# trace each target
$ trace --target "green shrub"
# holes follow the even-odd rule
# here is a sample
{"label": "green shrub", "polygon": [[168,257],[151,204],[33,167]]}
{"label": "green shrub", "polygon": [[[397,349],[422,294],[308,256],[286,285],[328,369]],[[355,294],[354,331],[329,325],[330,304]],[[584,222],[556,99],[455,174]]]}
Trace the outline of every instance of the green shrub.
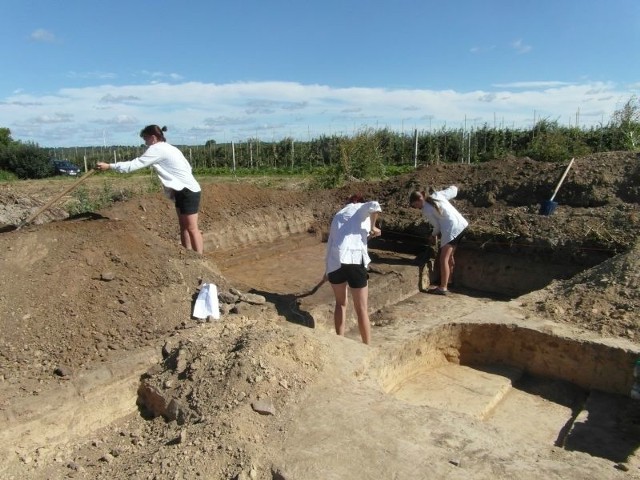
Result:
{"label": "green shrub", "polygon": [[37,178],[43,178],[49,176],[53,173],[53,167],[47,152],[35,144],[29,143],[14,142],[0,148],[0,168],[13,172],[17,177],[22,179]]}
{"label": "green shrub", "polygon": [[0,181],[6,182],[15,181],[19,178],[13,173],[9,171],[5,170],[0,170]]}
{"label": "green shrub", "polygon": [[66,208],[70,215],[78,215],[84,213],[97,211],[119,201],[124,201],[134,196],[129,190],[122,189],[118,191],[114,190],[110,182],[105,181],[101,190],[93,194],[85,186],[81,186],[73,191],[72,195],[75,201]]}
{"label": "green shrub", "polygon": [[635,151],[640,147],[640,100],[634,95],[625,103],[623,107],[615,111],[612,117],[612,125],[615,130],[614,141],[613,147],[617,149]]}
{"label": "green shrub", "polygon": [[385,167],[381,144],[386,138],[379,136],[371,129],[362,131],[351,138],[341,138],[340,143],[340,161],[321,171],[312,185],[317,188],[329,188],[338,187],[349,181],[356,179],[361,180],[380,179],[385,177]]}

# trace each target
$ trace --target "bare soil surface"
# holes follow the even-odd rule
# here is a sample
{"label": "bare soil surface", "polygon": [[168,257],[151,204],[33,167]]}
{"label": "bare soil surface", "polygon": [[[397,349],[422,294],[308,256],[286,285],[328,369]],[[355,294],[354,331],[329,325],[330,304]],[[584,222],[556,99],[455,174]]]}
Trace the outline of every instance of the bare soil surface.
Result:
{"label": "bare soil surface", "polygon": [[[624,448],[616,454],[591,455],[588,449],[567,449],[530,434],[528,440],[482,416],[391,396],[398,386],[388,369],[402,358],[419,355],[425,346],[405,346],[427,332],[475,316],[548,332],[581,342],[601,342],[634,357],[640,335],[639,305],[640,159],[633,153],[611,153],[576,159],[556,197],[559,206],[551,216],[538,213],[541,203],[550,198],[565,166],[518,158],[473,165],[430,165],[403,176],[379,182],[355,182],[340,190],[308,191],[302,182],[204,180],[200,225],[206,238],[204,257],[180,248],[174,209],[154,188],[149,177],[93,176],[82,188],[87,196],[118,192],[123,201],[91,214],[70,218],[59,206],[77,200],[69,196],[25,228],[0,232],[0,408],[6,428],[0,437],[4,459],[0,467],[1,478],[248,478],[271,479],[338,478],[640,478],[633,451],[640,441],[640,411],[613,387],[627,429]],[[552,281],[546,288],[507,300],[460,289],[445,298],[397,293],[398,305],[375,308],[372,346],[363,346],[353,330],[343,339],[331,334],[330,295],[326,285],[308,301],[324,308],[325,318],[316,318],[314,330],[294,294],[314,285],[323,276],[321,250],[312,248],[327,231],[330,218],[349,194],[357,191],[381,202],[383,235],[376,258],[393,249],[410,259],[426,250],[427,225],[406,203],[410,190],[453,185],[461,189],[454,205],[471,221],[464,247],[478,256],[495,252],[580,268],[581,274]],[[73,178],[0,184],[0,225],[15,225],[73,182]],[[200,321],[190,316],[201,283],[217,284],[223,314],[220,321]],[[373,264],[372,293],[391,268]],[[259,266],[259,260],[284,255],[274,271]],[[397,256],[403,275],[419,268]],[[630,387],[632,362],[618,381]],[[134,358],[137,366],[130,378],[123,373]],[[416,372],[393,370],[405,380]],[[286,253],[302,248],[293,261]],[[445,367],[434,360],[424,366]],[[463,363],[449,354],[452,364]]]}

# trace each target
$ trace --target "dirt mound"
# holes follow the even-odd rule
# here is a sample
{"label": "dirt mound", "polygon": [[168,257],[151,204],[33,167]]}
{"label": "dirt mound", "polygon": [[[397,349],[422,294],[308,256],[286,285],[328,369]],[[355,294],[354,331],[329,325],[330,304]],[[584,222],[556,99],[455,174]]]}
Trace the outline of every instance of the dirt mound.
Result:
{"label": "dirt mound", "polygon": [[553,282],[549,287],[521,298],[525,305],[536,313],[559,322],[569,323],[611,337],[625,337],[636,340],[640,334],[640,321],[636,312],[640,309],[640,243],[636,243],[631,251],[619,255],[575,276],[569,280]]}
{"label": "dirt mound", "polygon": [[342,196],[354,186],[373,198],[380,198],[384,205],[383,224],[387,226],[387,230],[424,235],[426,227],[418,212],[408,209],[408,193],[412,190],[440,189],[456,184],[460,190],[455,205],[470,221],[469,240],[484,248],[505,248],[513,251],[521,248],[524,254],[532,248],[579,257],[602,253],[609,256],[629,250],[640,230],[640,163],[636,155],[628,153],[608,153],[576,159],[554,200],[560,204],[552,216],[539,215],[540,205],[550,198],[566,166],[539,162],[528,159],[511,159],[474,165],[452,164],[421,167],[415,172],[382,184],[367,184],[353,185],[340,192]]}

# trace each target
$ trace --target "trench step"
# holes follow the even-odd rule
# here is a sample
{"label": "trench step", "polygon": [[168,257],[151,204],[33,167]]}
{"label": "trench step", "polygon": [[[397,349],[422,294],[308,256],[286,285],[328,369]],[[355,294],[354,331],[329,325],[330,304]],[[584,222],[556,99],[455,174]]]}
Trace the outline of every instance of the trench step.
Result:
{"label": "trench step", "polygon": [[0,454],[9,459],[14,459],[17,451],[32,451],[43,446],[50,448],[55,445],[68,442],[104,427],[116,420],[137,412],[137,393],[141,375],[151,366],[156,364],[161,358],[157,349],[149,347],[133,352],[89,370],[81,372],[63,385],[42,392],[39,396],[17,399],[0,411]]}
{"label": "trench step", "polygon": [[487,366],[476,368],[454,364],[446,364],[442,366],[418,371],[408,376],[397,384],[390,393],[399,399],[414,405],[422,405],[469,415],[482,420],[488,417],[496,407],[510,391],[513,385],[522,375],[522,370],[517,368],[503,365]]}
{"label": "trench step", "polygon": [[528,442],[532,440],[544,445],[560,445],[564,430],[573,422],[574,414],[584,402],[584,390],[568,382],[533,376],[526,374],[515,383],[513,388],[503,400],[499,406],[486,421],[491,425],[503,431],[515,441]]}

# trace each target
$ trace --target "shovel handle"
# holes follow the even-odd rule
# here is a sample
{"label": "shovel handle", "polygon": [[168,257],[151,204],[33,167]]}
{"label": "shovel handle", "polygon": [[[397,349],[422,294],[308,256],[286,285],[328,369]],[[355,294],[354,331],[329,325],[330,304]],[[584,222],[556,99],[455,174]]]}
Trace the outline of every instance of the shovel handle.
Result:
{"label": "shovel handle", "polygon": [[306,291],[306,292],[295,295],[297,298],[301,298],[309,296],[315,294],[322,285],[327,281],[324,277],[319,283],[310,290]]}
{"label": "shovel handle", "polygon": [[17,226],[15,230],[19,229],[28,224],[41,214],[48,209],[61,198],[70,192],[82,183],[97,171],[95,169],[91,169],[75,182],[65,190],[46,204],[40,208]]}
{"label": "shovel handle", "polygon": [[552,197],[551,195],[550,201],[553,201],[562,184],[570,169],[574,161],[573,157],[570,162],[566,168],[554,191]]}

